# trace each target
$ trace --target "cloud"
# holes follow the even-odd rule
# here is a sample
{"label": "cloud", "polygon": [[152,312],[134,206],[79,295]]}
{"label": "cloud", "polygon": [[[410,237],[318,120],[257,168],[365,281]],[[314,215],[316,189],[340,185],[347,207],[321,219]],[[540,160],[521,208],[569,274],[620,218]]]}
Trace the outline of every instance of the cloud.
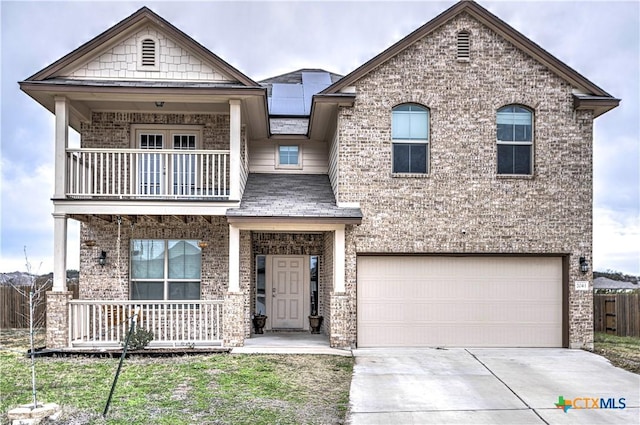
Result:
{"label": "cloud", "polygon": [[626,214],[605,208],[594,208],[594,227],[593,266],[594,270],[605,271],[609,269],[629,274],[640,275],[640,217],[637,210],[635,214]]}

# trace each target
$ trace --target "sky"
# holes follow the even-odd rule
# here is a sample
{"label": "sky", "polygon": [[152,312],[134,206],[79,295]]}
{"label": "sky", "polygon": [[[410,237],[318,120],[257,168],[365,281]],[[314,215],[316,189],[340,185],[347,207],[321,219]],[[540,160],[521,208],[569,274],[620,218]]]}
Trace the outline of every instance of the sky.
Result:
{"label": "sky", "polygon": [[[89,1],[55,2],[10,1],[0,0],[0,111],[0,272],[26,271],[25,249],[32,272],[49,273],[53,268],[53,220],[52,216],[54,116],[20,90],[17,84],[117,23],[145,5],[238,69],[256,81],[301,68],[319,68],[345,75],[451,6],[456,1],[422,1],[400,2],[367,1],[345,2],[271,1],[255,2]],[[600,271],[611,270],[640,275],[640,1],[480,1],[481,5],[615,97],[622,99],[621,106],[594,120],[594,224],[593,268]],[[79,261],[78,224],[69,219],[68,268],[77,270]],[[71,142],[78,144],[79,136],[72,133]]]}

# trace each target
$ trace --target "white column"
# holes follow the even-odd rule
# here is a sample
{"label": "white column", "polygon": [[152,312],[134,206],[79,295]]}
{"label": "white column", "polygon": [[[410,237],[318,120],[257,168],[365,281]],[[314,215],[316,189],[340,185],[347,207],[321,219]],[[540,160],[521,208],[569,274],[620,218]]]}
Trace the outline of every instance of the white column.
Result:
{"label": "white column", "polygon": [[345,230],[343,225],[342,227],[334,231],[334,250],[333,254],[334,262],[334,274],[333,278],[334,286],[334,292],[339,293],[345,293]]}
{"label": "white column", "polygon": [[54,249],[53,286],[52,291],[57,292],[67,291],[66,279],[67,251],[67,215],[54,213]]}
{"label": "white column", "polygon": [[240,292],[240,232],[238,228],[232,225],[229,225],[229,263],[228,267],[229,271],[229,292],[235,293]]}
{"label": "white column", "polygon": [[68,146],[69,109],[68,100],[64,97],[55,97],[55,144],[54,151],[55,161],[54,165],[55,169],[54,176],[54,199],[63,199],[65,195],[66,161],[66,150]]}
{"label": "white column", "polygon": [[229,100],[230,110],[230,200],[240,200],[241,153],[241,104],[240,100],[233,99]]}

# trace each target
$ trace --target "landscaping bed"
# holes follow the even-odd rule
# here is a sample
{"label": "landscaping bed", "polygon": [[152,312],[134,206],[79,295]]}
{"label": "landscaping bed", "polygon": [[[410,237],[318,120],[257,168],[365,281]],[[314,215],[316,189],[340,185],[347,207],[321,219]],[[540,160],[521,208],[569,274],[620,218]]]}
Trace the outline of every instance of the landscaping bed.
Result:
{"label": "landscaping bed", "polygon": [[[37,359],[38,400],[59,403],[63,409],[60,424],[261,424],[344,424],[348,403],[353,361],[351,357],[318,355],[260,355],[198,354],[194,355],[155,358],[134,356],[125,360],[115,393],[106,420],[102,415],[118,362],[118,358],[68,357],[50,357]],[[6,412],[11,408],[29,401],[31,397],[29,359],[25,357],[26,340],[3,330],[0,334],[0,370],[0,423],[6,423]]]}

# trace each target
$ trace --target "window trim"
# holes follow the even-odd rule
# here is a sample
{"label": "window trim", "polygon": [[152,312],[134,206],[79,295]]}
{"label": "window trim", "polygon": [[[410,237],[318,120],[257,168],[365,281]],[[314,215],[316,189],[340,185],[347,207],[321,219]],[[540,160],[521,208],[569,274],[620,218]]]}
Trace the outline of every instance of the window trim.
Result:
{"label": "window trim", "polygon": [[[275,147],[275,168],[284,170],[288,169],[293,170],[301,170],[303,167],[303,156],[302,158],[303,150],[303,146],[299,143],[284,143],[277,143]],[[293,146],[298,148],[298,164],[280,164],[280,147],[291,147]]]}
{"label": "window trim", "polygon": [[[169,264],[168,247],[169,241],[186,241],[195,242],[197,247],[197,239],[186,239],[170,238],[166,239],[148,238],[130,238],[129,257],[129,300],[134,300],[133,295],[133,289],[134,283],[138,282],[142,283],[147,282],[157,282],[162,281],[163,285],[163,297],[162,301],[193,301],[202,300],[202,249],[199,247],[201,257],[200,262],[200,277],[197,279],[193,278],[185,279],[181,279],[169,278]],[[133,245],[136,241],[162,241],[164,245],[163,274],[162,278],[132,278],[133,262]],[[199,285],[199,296],[197,300],[185,299],[169,299],[170,283],[195,282],[197,281]]]}
{"label": "window trim", "polygon": [[[159,55],[160,46],[158,38],[149,34],[145,34],[147,35],[140,36],[137,41],[137,67],[138,71],[159,71]],[[143,44],[150,39],[154,44],[154,65],[145,64],[143,61]]]}
{"label": "window trim", "polygon": [[[431,167],[430,166],[431,157],[430,152],[430,140],[431,124],[430,120],[431,116],[431,112],[429,108],[421,104],[413,102],[407,102],[395,105],[391,111],[391,170],[392,176],[402,177],[425,176],[430,174]],[[397,108],[402,106],[417,106],[425,111],[427,115],[427,126],[426,139],[415,139],[393,138],[393,130],[394,114]],[[426,157],[425,172],[401,171],[395,171],[394,154],[394,146],[397,144],[408,144],[425,145],[426,153]]]}
{"label": "window trim", "polygon": [[[535,162],[534,155],[535,127],[535,110],[523,104],[517,103],[513,103],[504,105],[496,109],[495,116],[496,158],[496,175],[502,177],[531,177],[534,173],[534,166]],[[498,138],[498,126],[497,119],[499,111],[505,108],[515,106],[524,109],[530,113],[531,117],[531,140],[527,141],[503,141]],[[500,173],[499,170],[498,145],[517,146],[530,146],[530,154],[529,173]]]}

